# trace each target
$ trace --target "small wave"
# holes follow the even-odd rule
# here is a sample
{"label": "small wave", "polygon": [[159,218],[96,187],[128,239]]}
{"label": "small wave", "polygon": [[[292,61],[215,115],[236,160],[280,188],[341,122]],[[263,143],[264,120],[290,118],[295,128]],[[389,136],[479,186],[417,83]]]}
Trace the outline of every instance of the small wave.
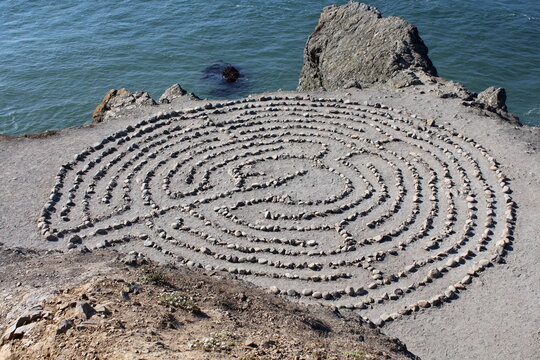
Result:
{"label": "small wave", "polygon": [[529,11],[534,11],[535,13],[537,9],[529,7],[526,11],[527,11],[528,12],[520,11],[517,7],[519,7],[525,4],[523,4],[518,1],[516,4],[508,5],[507,2],[495,1],[493,5],[507,12],[510,17],[523,17],[527,18],[528,21],[535,21],[540,19],[536,16],[528,14]]}

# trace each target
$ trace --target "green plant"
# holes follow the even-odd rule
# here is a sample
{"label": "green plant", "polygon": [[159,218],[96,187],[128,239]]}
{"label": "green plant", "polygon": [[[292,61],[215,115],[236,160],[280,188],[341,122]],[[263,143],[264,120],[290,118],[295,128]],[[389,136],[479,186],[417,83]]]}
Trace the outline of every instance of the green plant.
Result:
{"label": "green plant", "polygon": [[231,350],[235,345],[232,341],[224,341],[223,339],[219,339],[215,337],[211,337],[209,338],[204,338],[200,340],[196,340],[190,347],[201,349],[208,352],[212,351],[216,351],[220,352],[223,351],[227,352]]}
{"label": "green plant", "polygon": [[168,277],[167,279],[166,275],[158,271],[150,269],[145,269],[144,271],[146,272],[141,279],[141,282],[147,284],[151,284],[159,286],[164,286],[169,284]]}
{"label": "green plant", "polygon": [[158,303],[162,305],[166,305],[180,308],[193,313],[200,313],[201,311],[199,307],[193,303],[193,301],[188,297],[184,295],[177,293],[173,293],[169,294],[164,294],[159,297]]}
{"label": "green plant", "polygon": [[213,338],[219,339],[223,339],[233,337],[231,336],[233,335],[226,331],[220,331],[222,332],[218,332],[214,334],[213,333]]}
{"label": "green plant", "polygon": [[364,359],[365,357],[364,353],[363,353],[359,351],[349,351],[344,354],[349,358],[358,359]]}

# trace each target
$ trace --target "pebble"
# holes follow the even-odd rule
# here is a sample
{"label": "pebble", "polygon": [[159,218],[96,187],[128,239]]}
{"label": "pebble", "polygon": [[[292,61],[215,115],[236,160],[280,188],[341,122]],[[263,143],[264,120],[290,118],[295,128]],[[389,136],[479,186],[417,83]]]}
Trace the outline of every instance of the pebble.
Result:
{"label": "pebble", "polygon": [[145,240],[143,244],[146,247],[153,247],[155,243],[151,240]]}
{"label": "pebble", "polygon": [[433,297],[429,300],[429,303],[433,306],[439,306],[442,302],[441,298],[443,297],[440,295],[438,295]]}
{"label": "pebble", "polygon": [[70,329],[74,326],[74,320],[72,319],[66,319],[59,322],[56,328],[56,334],[61,335],[59,334],[64,334]]}
{"label": "pebble", "polygon": [[488,266],[489,266],[490,263],[489,260],[485,259],[481,259],[483,260],[480,260],[478,264],[480,264],[478,265],[484,268]]}
{"label": "pebble", "polygon": [[247,339],[244,343],[244,345],[245,347],[256,348],[258,347],[257,343],[255,342],[251,339]]}
{"label": "pebble", "polygon": [[293,297],[297,296],[298,295],[297,291],[293,289],[289,289],[288,291],[287,289],[287,295]]}
{"label": "pebble", "polygon": [[271,286],[273,287],[270,287],[269,291],[273,294],[279,294],[280,292],[280,290],[275,286]]}
{"label": "pebble", "polygon": [[446,263],[446,266],[449,267],[454,267],[458,265],[459,263],[459,259],[453,258],[449,259]]}
{"label": "pebble", "polygon": [[453,299],[455,295],[455,292],[451,290],[447,289],[449,290],[445,290],[444,295],[445,297],[449,299]]}
{"label": "pebble", "polygon": [[440,271],[436,268],[432,268],[428,273],[428,278],[432,279],[436,278],[440,276]]}
{"label": "pebble", "polygon": [[82,301],[84,302],[77,302],[75,308],[76,312],[80,318],[84,319],[82,320],[87,320],[91,318],[96,312],[96,311],[89,303]]}
{"label": "pebble", "polygon": [[105,240],[101,241],[100,241],[96,244],[96,248],[99,249],[106,248],[108,246],[108,242]]}
{"label": "pebble", "polygon": [[69,240],[70,243],[75,244],[81,244],[82,242],[82,238],[78,235],[73,235]]}
{"label": "pebble", "polygon": [[130,300],[129,292],[123,290],[121,291],[120,292],[120,296],[123,300],[128,301]]}
{"label": "pebble", "polygon": [[105,306],[105,305],[99,304],[95,306],[94,309],[97,313],[105,314],[106,315],[111,313],[109,309]]}
{"label": "pebble", "polygon": [[50,234],[46,236],[46,240],[49,241],[58,241],[58,237],[57,236],[53,234]]}

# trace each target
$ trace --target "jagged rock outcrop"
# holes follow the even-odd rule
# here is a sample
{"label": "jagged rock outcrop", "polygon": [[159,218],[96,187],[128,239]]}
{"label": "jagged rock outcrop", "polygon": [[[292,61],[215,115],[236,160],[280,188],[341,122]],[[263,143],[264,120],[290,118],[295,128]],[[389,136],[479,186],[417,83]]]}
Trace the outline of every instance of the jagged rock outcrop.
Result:
{"label": "jagged rock outcrop", "polygon": [[119,89],[112,89],[108,91],[100,104],[95,109],[93,113],[93,123],[99,123],[104,121],[115,113],[121,109],[128,109],[144,105],[157,105],[154,99],[152,99],[148,93],[139,90],[133,93],[124,88]]}
{"label": "jagged rock outcrop", "polygon": [[160,97],[158,101],[160,103],[170,103],[172,100],[185,96],[192,100],[199,100],[201,99],[194,94],[193,93],[189,93],[180,86],[180,84],[176,83],[171,86],[167,89],[165,91]]}
{"label": "jagged rock outcrop", "polygon": [[437,77],[437,72],[428,56],[428,50],[419,35],[416,27],[401,18],[395,17],[382,18],[381,13],[376,8],[357,2],[351,2],[338,7],[334,5],[324,8],[315,30],[308,39],[304,52],[304,63],[297,90],[305,91],[321,89],[330,90],[343,88],[355,84],[365,87],[378,83],[385,83],[395,87],[402,87],[421,83],[415,73],[420,72]]}

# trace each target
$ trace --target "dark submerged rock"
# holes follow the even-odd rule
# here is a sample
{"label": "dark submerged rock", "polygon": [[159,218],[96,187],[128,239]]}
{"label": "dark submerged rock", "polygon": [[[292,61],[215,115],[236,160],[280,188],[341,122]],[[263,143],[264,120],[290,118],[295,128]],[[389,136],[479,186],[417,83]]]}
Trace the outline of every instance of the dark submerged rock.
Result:
{"label": "dark submerged rock", "polygon": [[210,95],[222,98],[226,98],[236,96],[240,96],[244,94],[249,90],[248,87],[247,78],[244,72],[231,64],[220,61],[205,68],[202,72],[202,80],[206,82],[211,89],[209,92]]}
{"label": "dark submerged rock", "polygon": [[234,67],[229,64],[223,69],[222,74],[223,78],[228,82],[236,82],[240,76],[240,74],[238,70]]}

